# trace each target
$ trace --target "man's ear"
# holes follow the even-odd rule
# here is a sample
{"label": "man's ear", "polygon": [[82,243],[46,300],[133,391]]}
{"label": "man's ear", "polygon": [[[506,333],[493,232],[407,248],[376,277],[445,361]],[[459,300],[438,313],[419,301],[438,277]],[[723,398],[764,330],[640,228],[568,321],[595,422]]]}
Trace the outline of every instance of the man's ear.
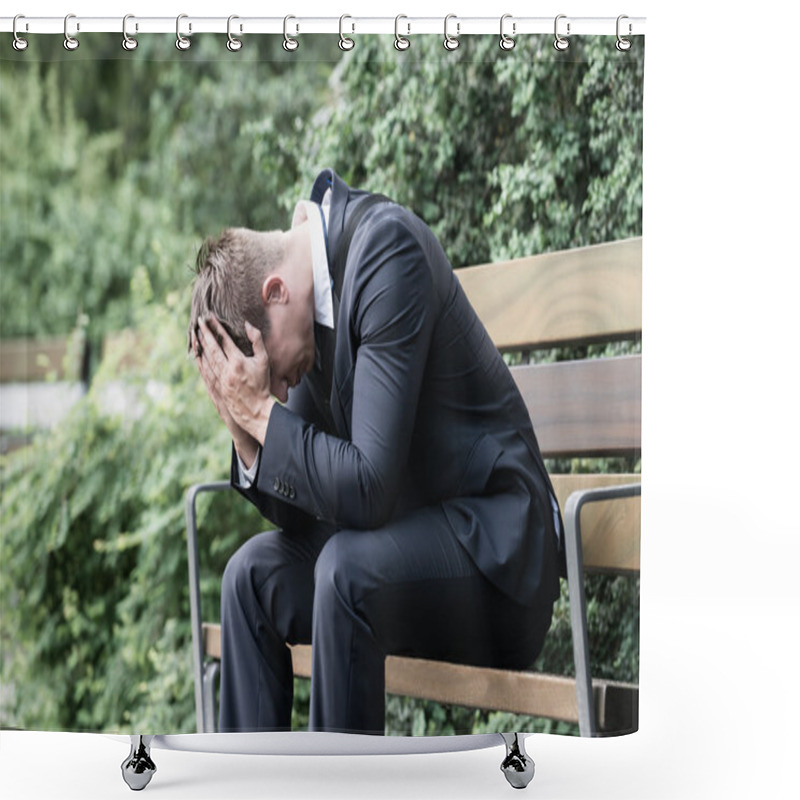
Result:
{"label": "man's ear", "polygon": [[273,273],[266,277],[262,285],[262,302],[265,306],[276,303],[286,303],[288,300],[288,288],[283,280],[280,276]]}

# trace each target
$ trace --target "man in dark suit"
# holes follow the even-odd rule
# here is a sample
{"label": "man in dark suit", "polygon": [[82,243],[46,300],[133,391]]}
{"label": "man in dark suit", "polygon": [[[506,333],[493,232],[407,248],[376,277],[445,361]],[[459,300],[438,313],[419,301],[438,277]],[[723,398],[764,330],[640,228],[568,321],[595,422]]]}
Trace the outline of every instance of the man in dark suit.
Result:
{"label": "man in dark suit", "polygon": [[287,643],[312,643],[310,730],[383,733],[384,729],[384,659],[388,653],[523,669],[539,654],[558,594],[560,522],[558,509],[525,405],[507,368],[470,305],[438,241],[421,219],[394,203],[348,187],[332,170],[319,174],[309,200],[298,204],[290,231],[267,233],[231,229],[201,248],[193,297],[190,341],[208,392],[233,437],[232,484],[278,527],[250,539],[231,559],[223,577],[220,730],[288,730],[292,705],[292,664]]}

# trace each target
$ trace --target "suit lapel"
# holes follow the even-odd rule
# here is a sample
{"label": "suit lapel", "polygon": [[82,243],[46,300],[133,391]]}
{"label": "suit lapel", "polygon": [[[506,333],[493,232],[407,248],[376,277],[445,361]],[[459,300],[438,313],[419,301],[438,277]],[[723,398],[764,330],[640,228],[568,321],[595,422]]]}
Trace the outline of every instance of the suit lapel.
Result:
{"label": "suit lapel", "polygon": [[334,252],[343,229],[345,210],[348,198],[349,188],[333,170],[327,169],[320,173],[316,179],[309,199],[316,203],[321,204],[327,189],[332,189],[330,212],[327,227],[328,240],[327,247],[329,266]]}
{"label": "suit lapel", "polygon": [[[329,376],[327,384],[328,388],[329,406],[336,429],[340,434],[349,436],[345,418],[342,410],[338,387],[335,378],[335,363],[334,359],[337,339],[336,332],[326,328],[326,333],[328,344],[328,351],[322,353],[325,374]],[[339,299],[341,287],[334,284],[332,293],[334,317],[338,331],[341,321],[339,315],[340,300]]]}
{"label": "suit lapel", "polygon": [[315,368],[305,376],[304,380],[306,381],[316,407],[325,424],[326,431],[334,432],[336,428],[331,409],[332,366],[335,337],[333,331],[315,322],[314,328],[316,353],[316,361]]}
{"label": "suit lapel", "polygon": [[[343,408],[335,373],[335,356],[337,337],[343,324],[339,316],[342,276],[334,276],[332,289],[333,311],[336,328],[336,332],[315,324],[315,334],[321,369],[315,381],[315,395],[319,397],[318,405],[340,436],[350,437],[349,428]],[[326,191],[331,188],[332,192],[327,230],[327,255],[329,271],[332,275],[333,260],[343,233],[346,209],[352,192],[345,182],[332,170],[328,169],[319,174],[313,186],[310,198],[313,202],[321,203]]]}

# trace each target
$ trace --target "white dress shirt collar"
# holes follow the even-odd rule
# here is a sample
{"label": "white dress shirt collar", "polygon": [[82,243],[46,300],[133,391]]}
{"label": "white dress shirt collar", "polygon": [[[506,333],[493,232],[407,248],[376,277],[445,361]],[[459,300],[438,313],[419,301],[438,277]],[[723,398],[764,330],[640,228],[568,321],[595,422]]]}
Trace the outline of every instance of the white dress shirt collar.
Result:
{"label": "white dress shirt collar", "polygon": [[334,330],[334,318],[331,279],[327,259],[326,233],[330,208],[330,200],[332,192],[328,190],[323,198],[322,205],[309,201],[300,201],[295,208],[292,224],[293,228],[307,220],[310,224],[310,231],[314,296],[315,322]]}

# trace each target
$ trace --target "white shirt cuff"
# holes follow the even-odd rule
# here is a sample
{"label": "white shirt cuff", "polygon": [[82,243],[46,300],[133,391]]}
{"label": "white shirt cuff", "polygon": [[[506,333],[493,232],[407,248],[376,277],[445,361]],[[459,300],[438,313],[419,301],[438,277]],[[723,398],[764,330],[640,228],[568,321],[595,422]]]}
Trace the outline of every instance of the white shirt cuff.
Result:
{"label": "white shirt cuff", "polygon": [[249,469],[245,467],[238,453],[236,453],[238,468],[237,484],[242,488],[249,488],[254,482],[260,458],[261,450],[259,447],[257,455]]}

